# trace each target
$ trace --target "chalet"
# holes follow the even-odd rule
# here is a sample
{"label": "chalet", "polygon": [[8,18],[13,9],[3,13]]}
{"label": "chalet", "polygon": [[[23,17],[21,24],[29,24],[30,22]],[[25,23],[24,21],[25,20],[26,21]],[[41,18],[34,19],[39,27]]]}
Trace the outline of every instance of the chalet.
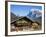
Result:
{"label": "chalet", "polygon": [[[36,23],[32,20],[26,17],[23,17],[23,18],[19,18],[20,19],[14,20],[13,22],[11,22],[11,31],[23,31],[23,29],[27,29],[28,30],[28,28],[31,28],[32,27],[32,23],[34,23],[33,25],[33,27],[35,27],[38,26],[38,23]],[[34,25],[34,24],[36,24]],[[37,25],[35,26],[35,25]]]}

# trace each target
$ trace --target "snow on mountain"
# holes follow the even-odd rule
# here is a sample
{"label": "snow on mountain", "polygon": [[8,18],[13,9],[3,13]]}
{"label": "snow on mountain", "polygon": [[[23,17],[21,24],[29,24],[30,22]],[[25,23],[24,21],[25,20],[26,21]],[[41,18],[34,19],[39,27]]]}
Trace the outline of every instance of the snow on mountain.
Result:
{"label": "snow on mountain", "polygon": [[29,12],[29,14],[27,16],[34,18],[36,18],[42,16],[41,11],[42,10],[36,9],[31,9]]}
{"label": "snow on mountain", "polygon": [[37,9],[32,9],[28,12],[30,13],[26,16],[28,17],[34,21],[36,21],[40,23],[41,23],[42,17],[42,15],[41,10]]}

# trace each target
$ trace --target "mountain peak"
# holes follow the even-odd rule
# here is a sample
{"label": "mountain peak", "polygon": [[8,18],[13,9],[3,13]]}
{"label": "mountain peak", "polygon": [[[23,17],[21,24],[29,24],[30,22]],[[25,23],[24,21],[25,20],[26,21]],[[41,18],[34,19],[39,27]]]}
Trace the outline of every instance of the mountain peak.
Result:
{"label": "mountain peak", "polygon": [[31,9],[28,14],[27,16],[34,18],[36,18],[42,16],[41,11],[42,10],[36,9]]}

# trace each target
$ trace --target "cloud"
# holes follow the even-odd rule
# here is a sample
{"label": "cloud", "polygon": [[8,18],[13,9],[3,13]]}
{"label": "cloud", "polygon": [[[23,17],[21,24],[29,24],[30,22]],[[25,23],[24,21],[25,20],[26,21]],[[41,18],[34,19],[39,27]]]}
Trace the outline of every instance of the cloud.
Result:
{"label": "cloud", "polygon": [[40,11],[41,13],[41,10],[39,9],[33,8],[29,11]]}

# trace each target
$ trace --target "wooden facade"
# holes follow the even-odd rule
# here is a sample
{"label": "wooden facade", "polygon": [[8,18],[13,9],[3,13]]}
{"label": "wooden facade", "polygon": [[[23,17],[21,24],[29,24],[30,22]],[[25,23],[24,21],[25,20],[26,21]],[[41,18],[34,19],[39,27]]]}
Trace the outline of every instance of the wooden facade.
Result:
{"label": "wooden facade", "polygon": [[[19,19],[13,22],[13,23],[11,23],[11,27],[14,26],[14,29],[11,29],[15,31],[23,31],[23,29],[27,29],[28,30],[29,27],[31,29],[31,28],[34,28],[35,29],[35,28],[38,28],[38,23],[34,23],[33,21],[25,17],[20,19]],[[15,30],[14,29],[15,29]]]}

